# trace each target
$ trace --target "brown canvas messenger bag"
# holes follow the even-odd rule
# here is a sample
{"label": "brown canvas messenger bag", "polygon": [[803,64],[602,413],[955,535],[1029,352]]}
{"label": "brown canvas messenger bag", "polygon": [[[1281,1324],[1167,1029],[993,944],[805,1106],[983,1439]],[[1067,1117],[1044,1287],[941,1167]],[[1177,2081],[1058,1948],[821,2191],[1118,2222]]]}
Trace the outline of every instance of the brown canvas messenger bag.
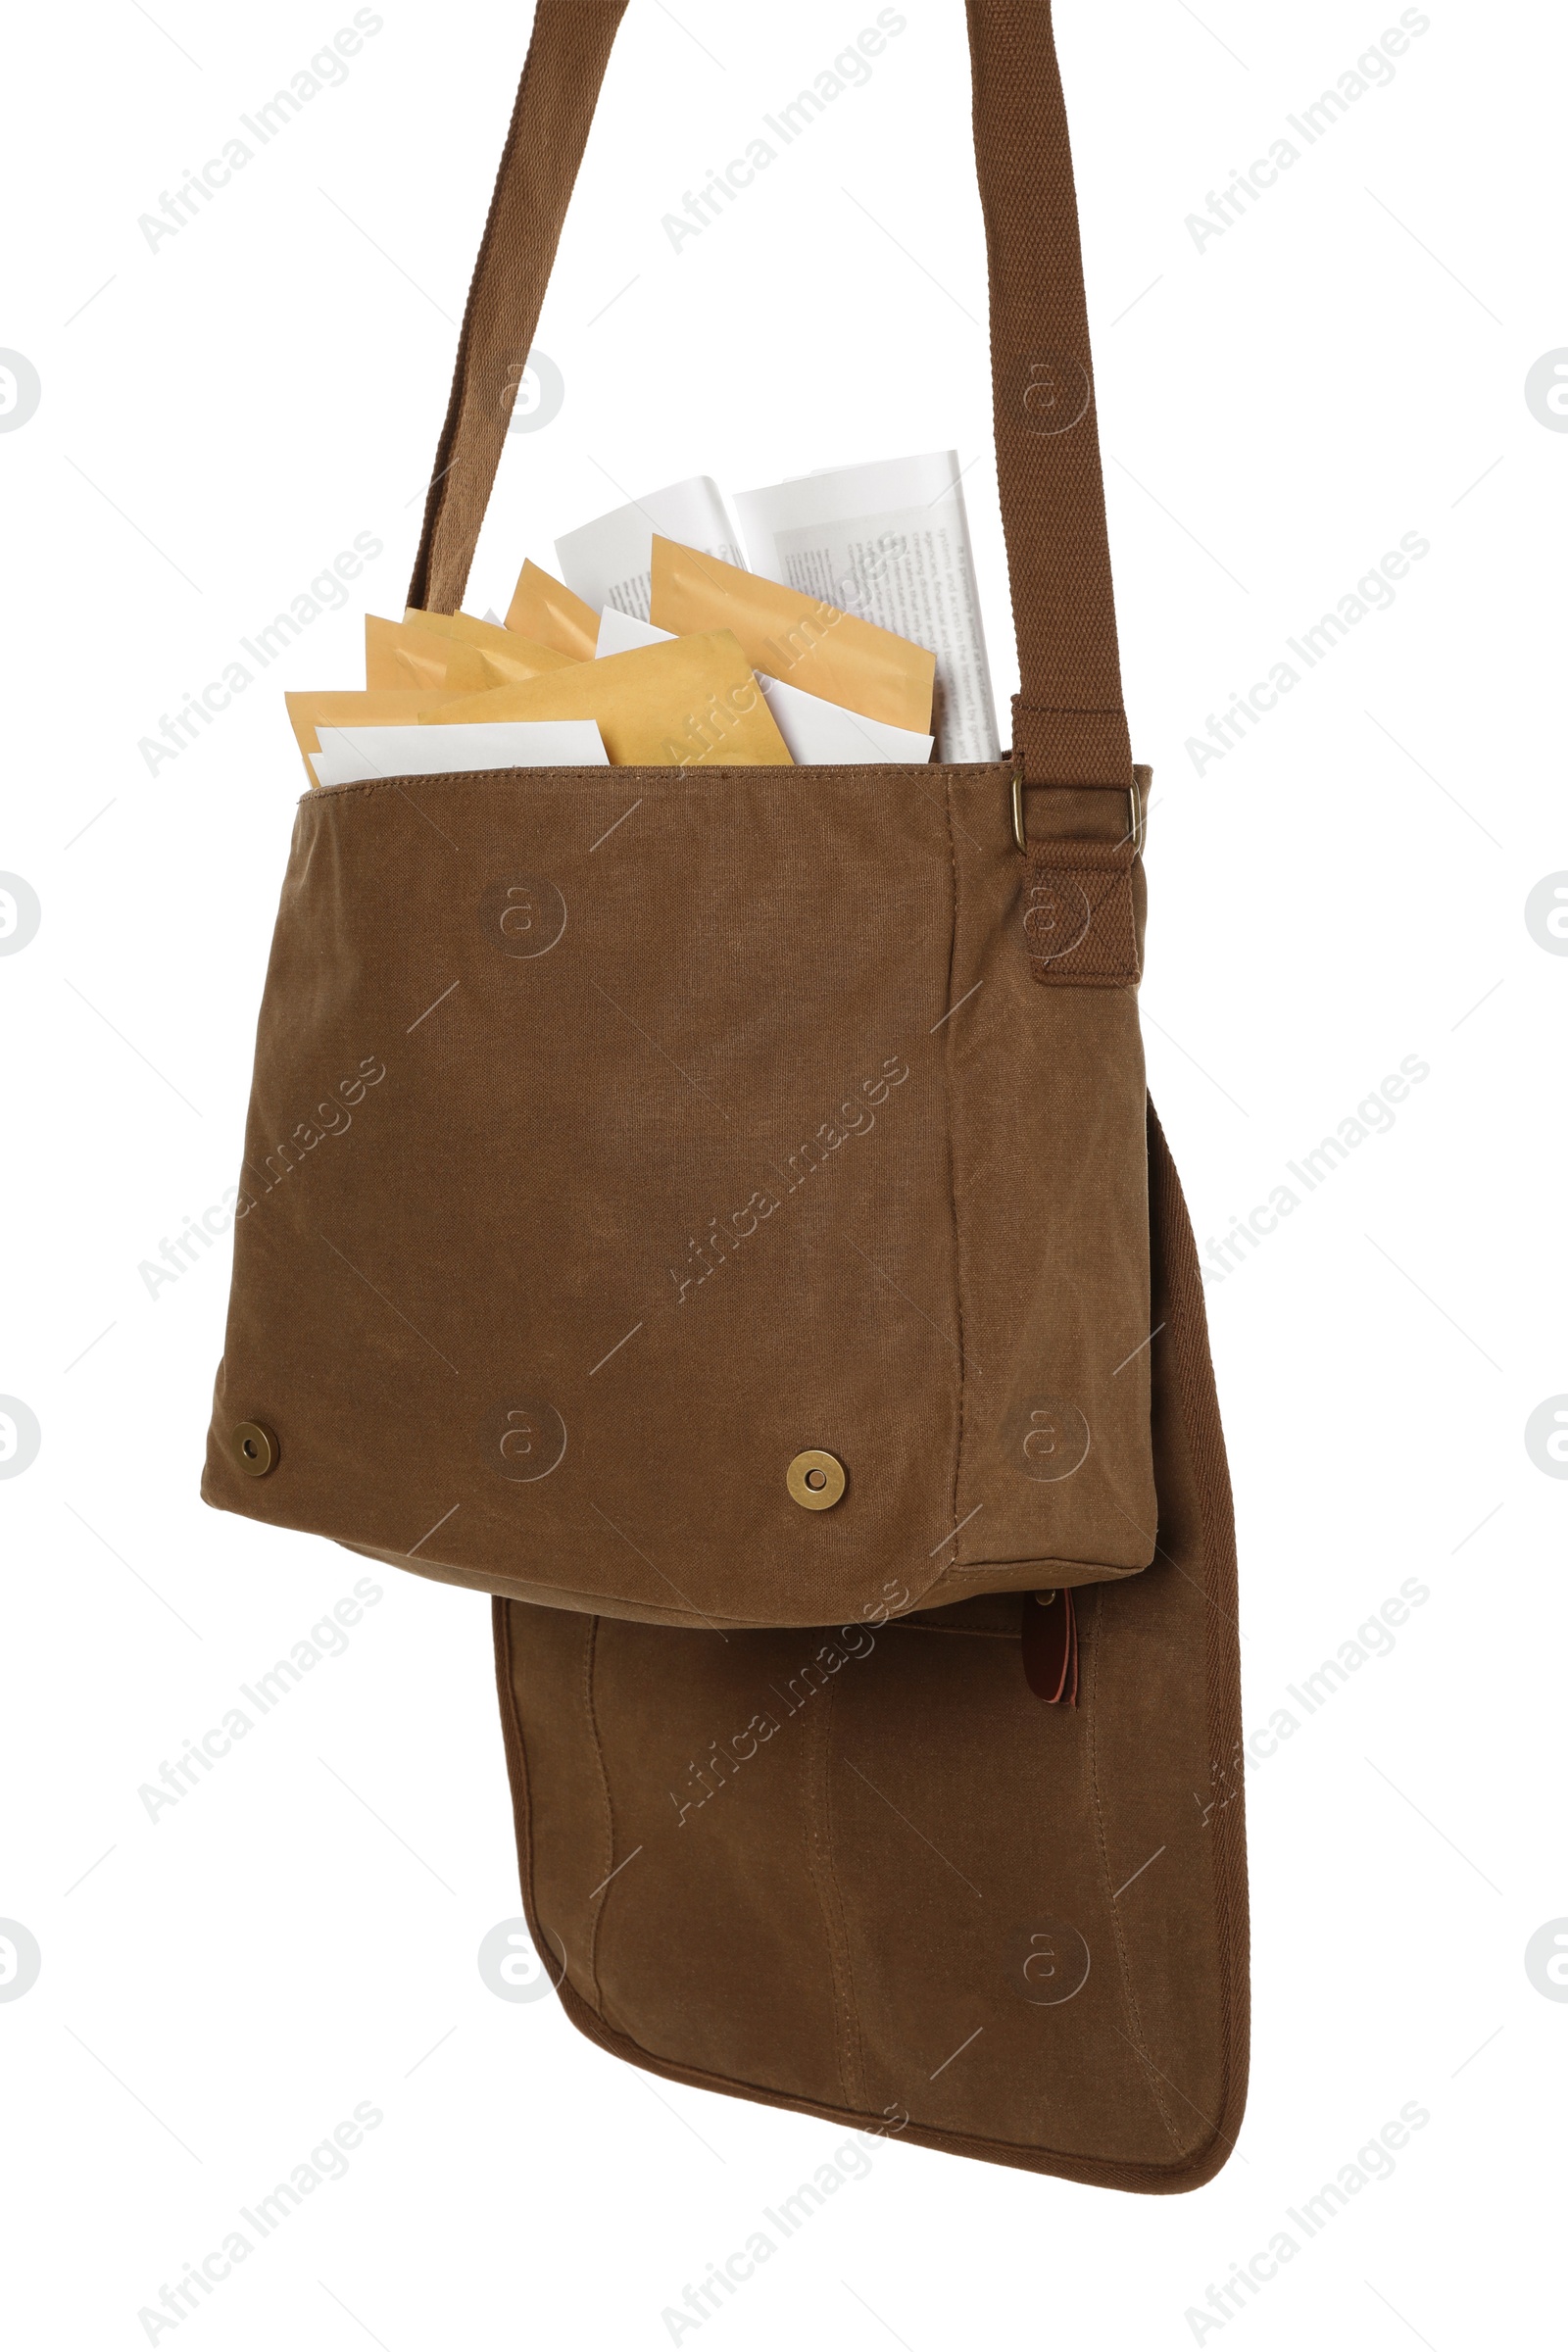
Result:
{"label": "brown canvas messenger bag", "polygon": [[[259,1023],[226,1334],[202,1490],[209,1502],[491,1595],[528,1925],[574,2023],[608,2049],[659,2074],[965,2154],[1132,2190],[1185,2190],[1218,2171],[1240,2126],[1247,2068],[1246,1889],[1233,1520],[1198,1266],[1178,1181],[1147,1097],[1138,1020],[1149,770],[1134,766],[1124,718],[1072,169],[1046,0],[968,0],[977,157],[990,263],[996,446],[1020,667],[1011,755],[994,765],[514,769],[320,788],[300,801]],[[458,610],[623,0],[542,0],[471,290],[409,603]]]}

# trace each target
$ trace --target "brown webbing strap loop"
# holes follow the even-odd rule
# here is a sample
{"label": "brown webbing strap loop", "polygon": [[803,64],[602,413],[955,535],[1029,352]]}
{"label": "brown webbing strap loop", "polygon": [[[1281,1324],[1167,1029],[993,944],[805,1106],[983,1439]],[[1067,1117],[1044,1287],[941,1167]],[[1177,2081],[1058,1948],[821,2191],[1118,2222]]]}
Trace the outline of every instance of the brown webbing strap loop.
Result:
{"label": "brown webbing strap loop", "polygon": [[[1014,704],[1013,755],[1027,784],[1129,789],[1132,767],[1120,674],[1073,172],[1048,0],[968,0],[976,154],[989,262],[997,461],[1022,685]],[[457,368],[409,598],[413,605],[453,612],[461,601],[624,0],[541,0],[465,318]]]}

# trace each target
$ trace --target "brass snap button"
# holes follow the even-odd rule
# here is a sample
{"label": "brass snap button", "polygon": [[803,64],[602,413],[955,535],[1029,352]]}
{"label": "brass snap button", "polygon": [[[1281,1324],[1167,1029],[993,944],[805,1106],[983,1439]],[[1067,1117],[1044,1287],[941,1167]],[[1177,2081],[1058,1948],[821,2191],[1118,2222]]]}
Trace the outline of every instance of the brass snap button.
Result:
{"label": "brass snap button", "polygon": [[278,1442],[274,1433],[260,1423],[245,1422],[236,1426],[232,1433],[230,1442],[232,1456],[245,1475],[255,1478],[265,1477],[275,1465],[279,1455]]}
{"label": "brass snap button", "polygon": [[798,1504],[809,1510],[825,1510],[835,1505],[845,1493],[847,1481],[844,1465],[831,1453],[817,1449],[808,1449],[797,1455],[787,1468],[786,1481],[789,1494]]}

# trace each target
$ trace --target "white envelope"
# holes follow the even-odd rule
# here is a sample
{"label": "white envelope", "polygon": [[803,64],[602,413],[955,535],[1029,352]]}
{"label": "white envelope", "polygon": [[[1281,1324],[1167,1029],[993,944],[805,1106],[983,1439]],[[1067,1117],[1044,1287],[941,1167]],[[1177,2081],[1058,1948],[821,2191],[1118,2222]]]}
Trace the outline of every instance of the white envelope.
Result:
{"label": "white envelope", "polygon": [[610,765],[598,725],[590,720],[484,722],[447,726],[406,725],[318,729],[320,749],[311,759],[318,784],[323,787],[394,776],[419,776],[508,768]]}
{"label": "white envelope", "polygon": [[[779,730],[796,765],[924,764],[930,760],[934,739],[849,710],[759,672],[758,678]],[[597,650],[598,658],[665,640],[672,634],[607,605],[602,615]]]}
{"label": "white envelope", "polygon": [[596,656],[600,659],[671,640],[673,634],[611,606],[606,606],[601,614]]}
{"label": "white envelope", "polygon": [[924,764],[930,760],[935,739],[930,735],[915,733],[848,710],[757,672],[775,721],[796,765]]}

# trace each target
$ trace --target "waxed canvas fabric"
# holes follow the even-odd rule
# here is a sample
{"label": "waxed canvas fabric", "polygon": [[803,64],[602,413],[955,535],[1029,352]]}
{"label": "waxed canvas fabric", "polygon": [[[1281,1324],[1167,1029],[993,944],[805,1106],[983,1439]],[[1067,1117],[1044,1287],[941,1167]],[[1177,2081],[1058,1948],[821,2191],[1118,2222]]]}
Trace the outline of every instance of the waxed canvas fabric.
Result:
{"label": "waxed canvas fabric", "polygon": [[[681,2079],[902,2132],[941,2148],[1130,2189],[1194,2187],[1225,2160],[1246,2092],[1246,1906],[1232,1517],[1198,1276],[1176,1178],[1148,1107],[1139,1029],[1149,770],[1133,768],[1121,694],[1070,157],[1043,0],[969,0],[978,163],[990,256],[998,463],[1021,669],[1011,755],[992,766],[525,770],[407,778],[310,792],[299,806],[258,1028],[230,1305],[202,1488],[209,1502],[492,1595],[528,1917],[571,2017],[608,2050]],[[542,0],[471,292],[409,603],[457,610],[623,0]],[[1026,1617],[1048,1588],[1076,1605],[1078,1690],[1046,1704],[1023,1670]],[[786,1472],[813,1447],[843,1463],[842,1498],[803,1510]],[[940,1858],[900,1857],[902,1819]]]}
{"label": "waxed canvas fabric", "polygon": [[[897,1557],[917,1599],[1135,1575],[1153,1556],[1144,1079],[1133,991],[1035,985],[1004,768],[932,769],[916,790],[899,769],[522,771],[338,787],[302,801],[264,1000],[236,1235],[235,1286],[209,1455],[209,1497],[438,1577],[516,1596],[678,1624],[812,1625],[857,1614]],[[800,1509],[785,1485],[791,1459],[813,1446],[843,1459],[851,1486],[833,1511]],[[259,1421],[279,1439],[276,1470],[254,1481],[234,1463],[230,1429]]]}

